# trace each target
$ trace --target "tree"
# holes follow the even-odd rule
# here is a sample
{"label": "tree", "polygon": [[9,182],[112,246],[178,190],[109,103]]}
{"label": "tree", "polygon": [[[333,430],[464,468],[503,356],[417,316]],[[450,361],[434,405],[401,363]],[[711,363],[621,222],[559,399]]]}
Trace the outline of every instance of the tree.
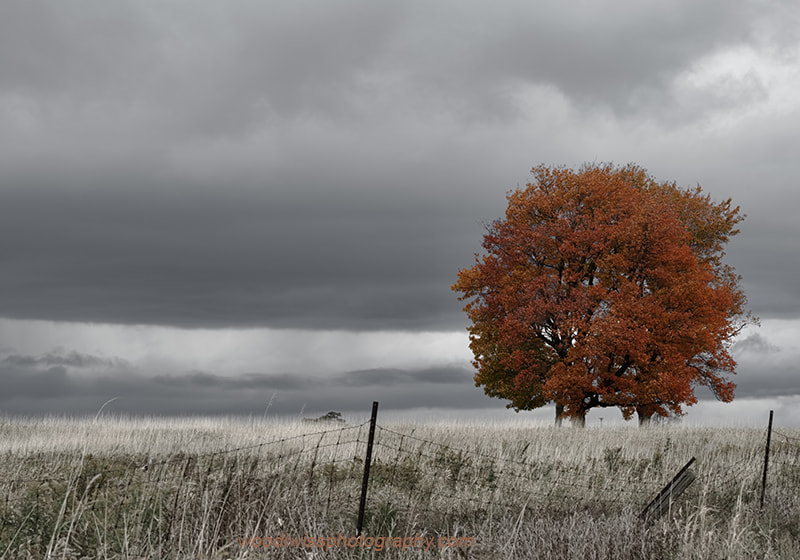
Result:
{"label": "tree", "polygon": [[723,403],[733,400],[735,386],[727,377],[734,374],[736,365],[729,352],[730,342],[746,323],[757,320],[745,312],[745,298],[734,270],[723,263],[724,247],[743,217],[729,200],[716,204],[700,188],[685,190],[672,183],[659,183],[638,166],[616,167],[605,165],[585,167],[576,172],[565,168],[536,167],[527,188],[509,193],[505,219],[490,224],[483,239],[484,255],[476,254],[473,267],[458,271],[458,280],[452,287],[466,303],[464,309],[470,319],[470,347],[474,355],[475,382],[487,395],[510,401],[508,407],[520,411],[555,403],[557,425],[564,415],[583,425],[587,411],[596,407],[619,407],[627,420],[636,412],[643,423],[656,415],[682,414],[682,407],[696,402],[694,388],[703,384]]}

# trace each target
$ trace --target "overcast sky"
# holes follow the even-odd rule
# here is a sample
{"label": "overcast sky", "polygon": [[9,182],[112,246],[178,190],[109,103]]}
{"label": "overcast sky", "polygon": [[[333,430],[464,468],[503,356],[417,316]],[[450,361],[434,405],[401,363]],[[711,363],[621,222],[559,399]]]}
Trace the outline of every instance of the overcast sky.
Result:
{"label": "overcast sky", "polygon": [[[525,185],[535,164],[578,166],[586,162],[637,163],[661,180],[701,186],[717,200],[732,198],[748,217],[729,249],[728,262],[737,269],[762,328],[746,330],[735,348],[739,366],[737,400],[728,406],[702,401],[686,417],[700,423],[750,420],[759,425],[773,407],[779,424],[800,426],[800,224],[795,215],[800,205],[800,5],[793,1],[549,2],[401,1],[73,1],[5,0],[0,12],[0,414],[93,413],[110,397],[109,411],[142,414],[220,413],[318,415],[331,410],[368,411],[373,400],[399,415],[503,416],[503,405],[473,386],[464,314],[450,286],[480,248],[484,224],[502,215],[507,191]],[[552,410],[529,414],[550,419]]]}

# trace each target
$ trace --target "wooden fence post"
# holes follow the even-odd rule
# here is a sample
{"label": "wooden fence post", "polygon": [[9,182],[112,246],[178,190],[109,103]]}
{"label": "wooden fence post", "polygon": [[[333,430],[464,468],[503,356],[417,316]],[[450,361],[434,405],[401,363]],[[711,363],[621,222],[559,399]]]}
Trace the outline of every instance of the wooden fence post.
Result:
{"label": "wooden fence post", "polygon": [[357,536],[361,536],[365,511],[368,484],[375,430],[376,426],[378,406],[379,402],[373,401],[368,440],[362,482],[362,486],[357,525]]}
{"label": "wooden fence post", "polygon": [[695,479],[696,477],[694,473],[690,468],[695,461],[693,456],[688,462],[649,504],[640,514],[640,519],[645,520],[653,520],[662,516],[670,507],[673,501],[678,498]]}
{"label": "wooden fence post", "polygon": [[768,425],[766,445],[762,479],[762,485],[760,499],[760,509],[761,507],[763,510],[767,477],[770,448],[771,437],[773,418],[773,410],[770,410]]}

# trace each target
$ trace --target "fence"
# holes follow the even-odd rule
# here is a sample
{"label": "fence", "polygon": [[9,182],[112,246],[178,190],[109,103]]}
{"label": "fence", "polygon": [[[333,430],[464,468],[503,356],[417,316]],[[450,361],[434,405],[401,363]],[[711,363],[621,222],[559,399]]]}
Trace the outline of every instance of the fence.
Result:
{"label": "fence", "polygon": [[773,491],[771,495],[773,500],[781,497],[780,489],[786,487],[797,487],[800,483],[800,437],[790,435],[780,430],[773,429],[773,411],[770,411],[766,440],[760,499],[760,507],[763,508],[765,504],[765,497],[770,496],[769,491]]}
{"label": "fence", "polygon": [[[13,543],[29,533],[42,540],[49,535],[48,553],[84,519],[102,519],[103,529],[119,536],[121,541],[138,538],[179,539],[199,528],[210,543],[221,543],[233,531],[257,531],[268,513],[276,523],[303,527],[299,517],[313,514],[353,534],[360,534],[365,526],[374,534],[396,531],[404,524],[429,519],[446,520],[466,516],[487,518],[523,516],[539,507],[612,513],[634,508],[646,520],[668,511],[681,492],[694,481],[743,492],[742,480],[755,481],[762,473],[753,471],[754,459],[747,456],[718,473],[711,464],[696,465],[697,475],[686,467],[675,476],[660,464],[659,454],[642,461],[625,460],[623,448],[610,447],[590,465],[530,455],[530,441],[502,441],[492,452],[464,445],[445,444],[419,434],[414,427],[383,427],[377,420],[377,402],[370,420],[357,425],[328,425],[315,431],[212,452],[180,454],[156,461],[86,456],[67,476],[48,475],[36,469],[0,480],[6,504],[14,501],[13,495],[24,492],[31,497],[24,507],[2,509],[0,538]],[[761,503],[780,495],[780,489],[788,485],[799,486],[800,438],[772,428],[770,417],[761,490]],[[48,519],[37,504],[59,504],[58,517],[39,537],[31,526]]]}
{"label": "fence", "polygon": [[[726,467],[725,474],[710,470],[698,476],[691,468],[695,461],[694,457],[650,500],[664,482],[644,475],[632,478],[629,470],[626,477],[600,475],[596,472],[568,468],[557,470],[527,461],[487,454],[442,444],[378,426],[377,448],[389,451],[388,462],[392,466],[388,481],[390,486],[404,486],[409,490],[405,504],[386,502],[390,506],[397,506],[412,515],[420,511],[443,513],[452,510],[452,504],[470,504],[478,511],[490,508],[518,511],[530,502],[568,501],[571,506],[627,506],[639,508],[642,521],[652,521],[670,510],[673,504],[696,479],[708,486],[738,488],[753,480],[752,459],[744,458]],[[800,480],[800,438],[772,430],[773,411],[770,411],[761,488],[760,507],[764,507],[769,458],[780,467],[777,472],[778,489],[785,486],[797,487]],[[606,450],[604,461],[608,471],[613,471],[622,448]],[[498,493],[503,478],[505,490],[513,489],[513,496]],[[770,448],[772,434],[781,439],[781,444]],[[456,489],[460,478],[464,481],[461,493]],[[362,500],[367,491],[365,470]],[[402,460],[402,456],[415,458],[410,464]],[[373,403],[374,423],[378,403]],[[431,469],[424,469],[426,460]],[[356,531],[361,531],[360,521]]]}

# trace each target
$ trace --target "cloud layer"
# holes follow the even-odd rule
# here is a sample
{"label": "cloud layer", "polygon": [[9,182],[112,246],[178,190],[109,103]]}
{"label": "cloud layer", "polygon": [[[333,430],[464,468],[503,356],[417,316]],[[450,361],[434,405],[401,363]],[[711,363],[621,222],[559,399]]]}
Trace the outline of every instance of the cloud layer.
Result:
{"label": "cloud layer", "polygon": [[69,3],[14,1],[2,7],[0,38],[0,232],[5,272],[0,279],[0,313],[4,317],[199,327],[251,326],[363,329],[460,328],[465,323],[448,287],[459,267],[469,266],[485,223],[501,215],[506,191],[526,182],[528,169],[538,163],[577,165],[585,161],[637,161],[664,179],[703,184],[718,198],[733,197],[751,217],[740,246],[732,252],[760,314],[781,315],[800,312],[800,297],[790,281],[797,258],[789,239],[799,228],[789,214],[792,178],[800,175],[791,147],[797,129],[798,35],[790,23],[797,11],[790,2],[766,12],[756,3],[676,2],[659,6],[620,1],[602,7],[587,3],[578,10],[555,3],[506,2],[489,10],[477,3],[374,5],[346,1],[333,6],[283,2],[268,6],[247,2],[201,3],[186,11],[179,5],[147,2],[91,3],[79,10]]}
{"label": "cloud layer", "polygon": [[[453,332],[465,340],[466,318],[449,287],[479,249],[485,223],[503,215],[506,191],[523,186],[534,164],[636,163],[687,188],[699,183],[718,201],[731,197],[748,216],[727,257],[742,277],[754,313],[765,320],[765,333],[740,340],[740,395],[770,397],[796,393],[793,346],[774,341],[766,325],[790,325],[794,337],[800,313],[797,246],[800,164],[796,154],[800,124],[800,8],[793,2],[578,2],[399,2],[391,3],[282,1],[181,2],[9,0],[0,6],[0,314],[3,319],[0,374],[7,385],[0,410],[94,410],[96,399],[126,394],[132,410],[163,410],[173,401],[186,411],[259,410],[274,390],[284,396],[287,413],[303,402],[319,407],[333,394],[343,409],[376,393],[402,407],[445,402],[454,409],[486,401],[472,384],[467,359],[450,351]],[[397,348],[419,343],[421,332],[435,342],[414,361],[397,357]],[[261,335],[267,351],[237,352]],[[297,353],[317,358],[297,368]],[[53,335],[52,321],[73,333]]]}
{"label": "cloud layer", "polygon": [[454,410],[476,408],[486,404],[481,393],[471,385],[472,372],[464,366],[438,366],[416,369],[380,368],[323,375],[296,372],[286,373],[241,372],[234,375],[221,375],[203,371],[163,372],[144,373],[142,369],[126,362],[72,352],[67,355],[28,356],[12,355],[0,360],[0,378],[4,388],[0,403],[0,410],[7,414],[90,414],[98,411],[105,401],[116,399],[111,410],[117,413],[171,415],[199,414],[256,415],[318,415],[330,410],[349,411],[367,410],[373,400],[379,400],[384,408],[398,410],[412,406]]}

